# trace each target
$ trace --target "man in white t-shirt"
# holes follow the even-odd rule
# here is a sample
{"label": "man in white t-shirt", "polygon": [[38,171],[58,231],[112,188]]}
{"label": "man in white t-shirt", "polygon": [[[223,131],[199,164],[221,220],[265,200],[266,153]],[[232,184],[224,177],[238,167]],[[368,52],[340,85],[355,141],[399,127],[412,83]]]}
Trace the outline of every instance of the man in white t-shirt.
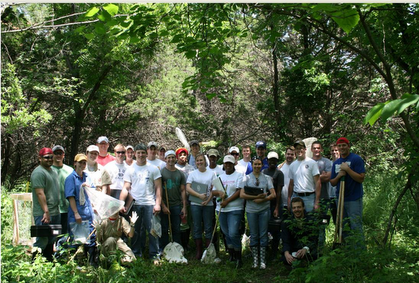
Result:
{"label": "man in white t-shirt", "polygon": [[285,162],[278,166],[279,169],[283,172],[284,176],[284,185],[281,192],[282,208],[281,210],[280,208],[280,217],[282,217],[284,210],[287,210],[288,204],[288,190],[290,179],[289,172],[289,168],[291,164],[295,159],[294,147],[289,147],[286,149],[285,156]]}
{"label": "man in white t-shirt", "polygon": [[152,141],[148,143],[147,148],[147,162],[157,167],[158,167],[159,170],[163,169],[166,165],[166,163],[158,158],[157,157],[158,145],[156,142]]}
{"label": "man in white t-shirt", "polygon": [[158,239],[151,234],[151,223],[153,215],[157,215],[161,210],[161,203],[162,183],[160,170],[156,166],[152,165],[147,162],[147,147],[143,143],[136,145],[135,149],[136,163],[129,167],[125,173],[123,190],[120,196],[120,200],[125,200],[129,191],[135,200],[132,210],[136,212],[139,217],[135,224],[135,234],[131,242],[131,248],[136,257],[141,257],[143,252],[141,236],[141,232],[142,228],[148,232],[149,240],[149,258],[153,260],[155,265],[159,263],[159,252]]}
{"label": "man in white t-shirt", "polygon": [[215,173],[217,177],[220,175],[224,173],[222,165],[217,165],[217,161],[219,157],[219,153],[218,150],[214,149],[209,149],[207,155],[208,155],[209,163],[207,167],[207,168]]}
{"label": "man in white t-shirt", "polygon": [[251,147],[248,145],[244,145],[242,148],[242,154],[243,158],[238,161],[238,163],[235,168],[236,168],[237,171],[242,173],[246,175],[250,174],[253,170],[252,166],[251,165]]}
{"label": "man in white t-shirt", "polygon": [[119,144],[114,148],[116,159],[106,164],[105,169],[108,173],[111,178],[110,195],[115,198],[119,199],[122,190],[124,185],[124,175],[126,171],[129,166],[124,162],[126,151],[125,147],[121,144]]}
{"label": "man in white t-shirt", "polygon": [[316,162],[312,159],[306,156],[306,147],[305,142],[299,139],[294,144],[295,152],[297,159],[291,164],[289,172],[290,174],[290,181],[288,191],[288,209],[290,206],[291,199],[298,196],[304,200],[306,210],[308,213],[319,208],[320,195],[321,191],[320,176],[319,170]]}

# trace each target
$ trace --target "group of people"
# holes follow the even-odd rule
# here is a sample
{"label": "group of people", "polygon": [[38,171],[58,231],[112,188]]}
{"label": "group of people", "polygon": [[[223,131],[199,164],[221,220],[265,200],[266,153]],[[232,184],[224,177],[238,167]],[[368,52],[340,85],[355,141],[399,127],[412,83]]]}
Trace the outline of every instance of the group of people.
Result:
{"label": "group of people", "polygon": [[[335,222],[336,216],[336,203],[340,190],[340,179],[345,175],[346,181],[344,205],[344,219],[354,233],[345,233],[344,238],[356,234],[359,246],[363,247],[362,212],[363,181],[366,174],[363,159],[350,151],[350,142],[345,138],[340,138],[331,147],[332,161],[324,157],[322,144],[316,140],[311,146],[313,157],[307,158],[305,141],[299,140],[286,149],[284,162],[279,164],[279,155],[273,151],[267,153],[266,143],[260,140],[256,144],[256,156],[252,158],[250,145],[242,146],[242,159],[240,159],[240,149],[233,145],[223,157],[215,148],[202,153],[199,142],[195,140],[190,142],[190,152],[185,148],[167,150],[154,142],[134,146],[118,144],[114,147],[114,156],[108,153],[109,139],[103,136],[98,138],[96,145],[90,145],[84,153],[76,154],[72,168],[64,164],[65,149],[59,145],[39,151],[39,166],[32,172],[33,212],[36,225],[62,224],[62,233],[72,235],[71,227],[76,223],[89,222],[91,231],[88,241],[84,245],[89,256],[89,262],[94,263],[97,245],[101,246],[101,252],[106,255],[118,249],[123,255],[123,262],[130,262],[143,255],[146,250],[146,237],[148,233],[148,257],[157,264],[171,233],[174,241],[189,249],[190,230],[195,244],[196,254],[194,259],[200,260],[204,249],[213,241],[224,240],[226,250],[238,269],[242,266],[242,235],[246,232],[245,218],[250,232],[250,247],[253,259],[252,268],[265,269],[267,249],[271,241],[271,258],[276,258],[281,238],[282,242],[282,262],[290,265],[296,260],[317,258],[325,241],[325,227],[329,208]],[[94,221],[95,213],[88,196],[84,191],[86,187],[92,187],[119,200],[125,201],[130,197],[134,200],[131,208],[123,208],[121,212],[103,221]],[[54,237],[37,237],[34,247],[39,247],[48,259],[52,259]],[[152,231],[152,222],[158,214],[161,220],[162,234],[159,238]],[[219,220],[221,235],[213,237],[217,214]],[[213,185],[217,178],[222,183],[222,189]],[[271,225],[276,220],[282,220],[281,226]],[[221,157],[222,164],[216,164]]]}

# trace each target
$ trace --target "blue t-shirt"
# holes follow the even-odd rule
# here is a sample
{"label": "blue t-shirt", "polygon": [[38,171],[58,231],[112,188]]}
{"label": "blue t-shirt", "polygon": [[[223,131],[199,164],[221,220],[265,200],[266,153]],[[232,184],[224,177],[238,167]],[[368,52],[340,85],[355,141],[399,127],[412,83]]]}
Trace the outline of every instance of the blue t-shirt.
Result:
{"label": "blue t-shirt", "polygon": [[[365,172],[365,167],[363,159],[359,155],[351,153],[345,158],[340,158],[336,160],[333,164],[331,178],[334,179],[337,175],[340,170],[340,164],[346,162],[351,169],[355,172],[360,174]],[[363,184],[355,181],[347,174],[345,177],[345,192],[344,196],[346,201],[353,201],[357,200],[363,196]],[[340,183],[339,181],[336,187],[337,189],[337,197],[339,197],[340,191]]]}

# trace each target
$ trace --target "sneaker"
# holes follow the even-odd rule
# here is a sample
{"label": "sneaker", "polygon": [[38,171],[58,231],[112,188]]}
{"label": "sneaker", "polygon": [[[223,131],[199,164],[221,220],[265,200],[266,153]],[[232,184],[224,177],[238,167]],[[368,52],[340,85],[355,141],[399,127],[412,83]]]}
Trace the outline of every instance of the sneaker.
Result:
{"label": "sneaker", "polygon": [[264,263],[260,263],[260,269],[266,269],[266,264]]}

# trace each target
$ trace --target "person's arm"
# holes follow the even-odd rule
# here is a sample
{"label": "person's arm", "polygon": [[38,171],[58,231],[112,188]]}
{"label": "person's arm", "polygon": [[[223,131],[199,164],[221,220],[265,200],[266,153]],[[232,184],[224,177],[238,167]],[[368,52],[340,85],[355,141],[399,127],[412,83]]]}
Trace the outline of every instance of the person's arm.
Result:
{"label": "person's arm", "polygon": [[322,173],[321,171],[320,178],[321,183],[326,183],[330,181],[331,177],[331,172],[329,172],[323,171]]}
{"label": "person's arm", "polygon": [[235,200],[240,197],[241,188],[240,190],[240,188],[236,188],[238,189],[229,197],[225,199],[224,198],[220,205],[222,209],[223,208],[226,207],[230,202]]}
{"label": "person's arm", "polygon": [[35,188],[35,192],[39,203],[41,208],[44,212],[43,217],[41,221],[43,223],[50,223],[51,219],[50,214],[45,195],[44,188]]}
{"label": "person's arm", "polygon": [[269,191],[270,191],[270,195],[264,198],[259,198],[254,200],[255,203],[261,203],[275,199],[276,197],[275,189],[274,188],[270,188]]}
{"label": "person's arm", "polygon": [[250,195],[246,194],[244,189],[240,190],[240,198],[247,200],[252,200],[265,198],[267,195],[267,193],[263,193],[255,196],[254,195]]}
{"label": "person's arm", "polygon": [[365,173],[358,173],[354,171],[348,166],[346,162],[343,162],[341,165],[340,169],[344,171],[355,181],[359,183],[363,183],[365,178]]}
{"label": "person's arm", "polygon": [[291,209],[290,202],[291,204],[291,200],[293,193],[294,182],[293,179],[290,179],[288,190],[288,197],[287,206],[289,210]]}
{"label": "person's arm", "polygon": [[70,196],[66,199],[68,199],[70,207],[73,212],[75,217],[76,223],[80,224],[82,223],[82,219],[78,212],[75,197],[71,196]]}
{"label": "person's arm", "polygon": [[182,213],[183,217],[186,217],[187,215],[187,203],[186,186],[183,184],[182,183],[180,187],[181,191],[182,203],[183,205],[181,213]]}
{"label": "person's arm", "polygon": [[161,204],[162,186],[161,177],[155,180],[154,181],[155,192],[156,196],[155,205],[153,209],[153,214],[158,214],[161,210]]}
{"label": "person's arm", "polygon": [[285,222],[283,222],[282,225],[281,233],[281,237],[283,244],[283,248],[284,256],[287,262],[290,266],[295,259],[291,254],[291,244],[290,239],[291,241],[291,236],[290,232],[288,228],[288,224]]}
{"label": "person's arm", "polygon": [[316,175],[312,178],[314,178],[315,186],[315,199],[314,208],[316,211],[319,207],[320,198],[321,192],[321,184],[319,175]]}
{"label": "person's arm", "polygon": [[[123,188],[120,194],[119,200],[124,201],[124,203],[126,199],[130,190],[131,190],[131,183],[126,181],[125,180]],[[127,212],[125,207],[124,206],[121,210],[122,213],[126,213]]]}
{"label": "person's arm", "polygon": [[194,196],[198,198],[199,198],[204,201],[206,198],[207,197],[205,193],[201,194],[198,193],[192,189],[191,183],[187,183],[186,186],[186,190],[189,194],[190,195]]}
{"label": "person's arm", "polygon": [[346,172],[342,170],[340,170],[338,174],[337,174],[335,178],[331,179],[330,182],[332,186],[336,186],[339,182],[341,177],[346,176]]}

